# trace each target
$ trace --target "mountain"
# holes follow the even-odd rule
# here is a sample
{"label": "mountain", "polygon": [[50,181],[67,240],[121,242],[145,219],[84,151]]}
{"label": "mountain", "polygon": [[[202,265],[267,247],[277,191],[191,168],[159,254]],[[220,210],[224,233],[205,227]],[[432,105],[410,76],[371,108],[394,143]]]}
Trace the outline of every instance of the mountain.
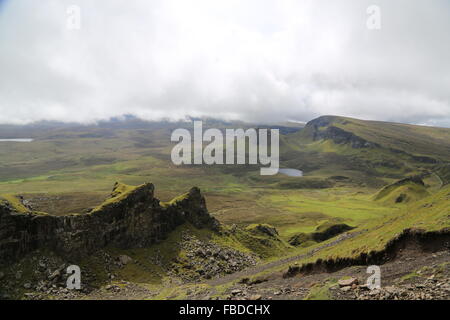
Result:
{"label": "mountain", "polygon": [[387,122],[362,120],[344,117],[330,116],[323,116],[309,122],[299,135],[303,138],[315,141],[323,139],[329,139],[338,144],[350,144],[352,148],[381,148],[395,152],[407,154],[416,160],[431,163],[445,161],[450,158],[450,129]]}
{"label": "mountain", "polygon": [[282,138],[282,158],[285,166],[301,169],[308,175],[327,177],[337,176],[349,178],[353,178],[360,183],[366,183],[379,187],[385,183],[400,179],[406,176],[422,174],[429,174],[450,161],[450,129],[377,121],[369,121],[337,116],[322,116],[307,123],[303,129],[293,134],[287,135]]}
{"label": "mountain", "polygon": [[[449,298],[450,272],[448,244],[450,240],[450,174],[449,129],[362,120],[333,116],[323,116],[309,122],[304,126],[249,124],[208,119],[204,128],[280,128],[280,167],[302,169],[305,176],[259,176],[259,166],[174,166],[169,157],[174,144],[170,142],[171,130],[182,123],[146,123],[134,118],[93,125],[35,126],[22,136],[35,138],[30,143],[0,142],[0,252],[0,298],[49,299],[100,299],[121,298],[140,299],[217,298],[221,299],[298,298],[364,298],[364,286],[346,286],[345,291],[336,288],[338,279],[356,276],[361,284],[365,283],[367,265],[383,265],[383,284],[405,293],[395,297],[402,298],[432,293],[437,298]],[[82,271],[83,291],[75,292],[65,290],[68,265],[78,265]],[[0,133],[20,132],[18,127],[0,127]],[[430,266],[423,281],[417,276]],[[183,126],[192,130],[192,123],[185,122]],[[393,292],[382,292],[380,299]],[[430,276],[439,282],[428,281]]]}

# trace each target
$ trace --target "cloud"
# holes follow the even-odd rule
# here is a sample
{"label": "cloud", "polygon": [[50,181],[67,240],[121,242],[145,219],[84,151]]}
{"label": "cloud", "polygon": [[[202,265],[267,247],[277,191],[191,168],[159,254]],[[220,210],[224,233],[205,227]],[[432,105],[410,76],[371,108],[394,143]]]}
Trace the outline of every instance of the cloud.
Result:
{"label": "cloud", "polygon": [[[425,2],[419,0],[377,1],[381,11],[381,30],[368,30],[366,26],[368,1],[295,0],[251,0],[247,1],[171,0],[116,0],[100,1],[78,0],[6,0],[0,9],[0,123],[23,123],[40,120],[51,120],[89,122],[130,113],[146,119],[172,118],[177,119],[187,116],[208,116],[258,121],[307,120],[323,114],[335,114],[371,119],[450,126],[450,44],[448,38],[450,4],[445,0]],[[66,26],[67,16],[66,8],[77,4],[81,10],[81,30],[69,30]]]}

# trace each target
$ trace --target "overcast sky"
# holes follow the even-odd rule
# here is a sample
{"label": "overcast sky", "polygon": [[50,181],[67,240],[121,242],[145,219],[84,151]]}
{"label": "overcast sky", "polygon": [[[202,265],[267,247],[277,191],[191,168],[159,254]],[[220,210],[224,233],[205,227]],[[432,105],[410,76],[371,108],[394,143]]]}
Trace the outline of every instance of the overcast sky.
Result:
{"label": "overcast sky", "polygon": [[[130,113],[146,119],[182,118],[187,115],[258,121],[309,120],[320,115],[331,114],[371,119],[435,125],[450,126],[450,0],[329,1],[321,0],[228,0],[224,1],[204,0],[0,0],[0,123],[23,123],[41,120],[52,120],[90,122]],[[374,3],[381,9],[381,30],[367,29],[367,8]],[[77,4],[81,10],[81,29],[74,30],[67,27],[67,7]]]}

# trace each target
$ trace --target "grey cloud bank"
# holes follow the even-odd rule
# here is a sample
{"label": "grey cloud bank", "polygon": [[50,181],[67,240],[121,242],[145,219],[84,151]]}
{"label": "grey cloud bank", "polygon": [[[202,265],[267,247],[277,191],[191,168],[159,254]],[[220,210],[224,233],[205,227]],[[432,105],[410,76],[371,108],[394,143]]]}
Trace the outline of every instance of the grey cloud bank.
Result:
{"label": "grey cloud bank", "polygon": [[[41,120],[89,122],[130,113],[145,119],[183,118],[187,115],[258,121],[307,120],[325,113],[371,119],[446,126],[450,126],[450,44],[447,37],[450,26],[450,4],[447,0],[345,1],[316,0],[306,1],[235,0],[221,1],[195,0],[191,1],[59,0],[2,0],[0,7],[0,123],[24,123]],[[367,7],[373,3],[381,7],[381,30],[367,30]],[[66,26],[68,16],[66,10],[71,4],[81,7],[81,29],[69,30]]]}

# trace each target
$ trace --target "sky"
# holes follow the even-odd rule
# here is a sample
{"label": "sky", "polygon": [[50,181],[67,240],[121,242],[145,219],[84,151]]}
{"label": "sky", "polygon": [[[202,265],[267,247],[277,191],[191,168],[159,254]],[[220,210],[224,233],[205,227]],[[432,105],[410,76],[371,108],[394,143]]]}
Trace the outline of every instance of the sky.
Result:
{"label": "sky", "polygon": [[[319,116],[330,114],[360,118],[450,127],[450,2],[446,0],[340,0],[160,0],[0,0],[0,123],[20,124],[43,120],[88,123],[128,114],[150,120],[169,119],[179,120],[188,116],[268,122],[292,120],[307,121]],[[367,9],[375,4],[379,10]]]}

